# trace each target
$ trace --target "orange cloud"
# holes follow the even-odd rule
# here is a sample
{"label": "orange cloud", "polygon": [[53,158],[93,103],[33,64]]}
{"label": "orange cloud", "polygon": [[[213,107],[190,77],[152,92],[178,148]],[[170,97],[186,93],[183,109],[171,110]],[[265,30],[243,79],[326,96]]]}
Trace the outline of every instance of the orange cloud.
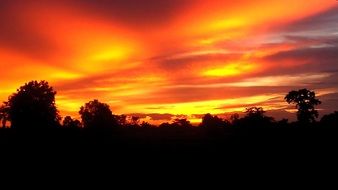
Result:
{"label": "orange cloud", "polygon": [[220,113],[242,110],[246,105],[261,105],[268,109],[281,109],[282,105],[279,101],[270,107],[263,103],[272,97],[280,96],[293,88],[304,86],[319,90],[330,89],[333,94],[337,87],[336,80],[337,44],[337,6],[335,1],[302,0],[271,1],[265,0],[252,1],[246,0],[233,1],[219,0],[212,1],[196,0],[169,0],[81,1],[69,0],[53,1],[14,0],[0,2],[0,66],[3,70],[0,76],[0,100],[4,100],[22,84],[30,80],[41,79],[47,80],[58,90],[57,103],[62,115],[70,114],[76,116],[80,106],[93,98],[109,103],[115,113],[148,113],[187,114],[197,121],[192,115],[205,112]]}

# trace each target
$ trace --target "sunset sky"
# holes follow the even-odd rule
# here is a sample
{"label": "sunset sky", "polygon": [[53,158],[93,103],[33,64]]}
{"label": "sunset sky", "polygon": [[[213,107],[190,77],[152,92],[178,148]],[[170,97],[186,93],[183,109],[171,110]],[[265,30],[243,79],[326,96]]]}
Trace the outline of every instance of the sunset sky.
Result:
{"label": "sunset sky", "polygon": [[334,0],[244,0],[230,1],[222,0],[0,0],[0,100],[5,101],[18,87],[31,80],[46,80],[57,90],[56,103],[62,116],[71,115],[77,117],[80,106],[94,98],[109,104],[114,114],[135,114],[151,122],[170,120],[178,115],[184,115],[194,122],[198,122],[201,114],[207,113],[218,114],[226,114],[243,111],[245,107],[260,106],[276,117],[292,117],[293,107],[286,104],[283,99],[288,91],[303,88],[307,88],[316,91],[323,103],[319,108],[321,113],[328,113],[338,109],[338,2]]}

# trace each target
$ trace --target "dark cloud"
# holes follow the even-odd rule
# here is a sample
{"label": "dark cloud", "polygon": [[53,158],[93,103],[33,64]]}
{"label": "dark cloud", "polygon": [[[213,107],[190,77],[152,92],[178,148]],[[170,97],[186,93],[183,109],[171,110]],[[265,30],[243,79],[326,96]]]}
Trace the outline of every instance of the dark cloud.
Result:
{"label": "dark cloud", "polygon": [[[254,103],[256,104],[247,103],[243,102],[241,105],[241,107],[247,107],[245,108],[256,107],[263,107],[265,106],[274,107],[274,109],[278,108],[279,107],[281,109],[285,108],[285,105],[282,103],[285,103],[284,99],[280,97],[276,98],[272,98],[261,102]],[[225,105],[215,109],[223,109],[236,108],[239,106],[237,105]],[[286,92],[285,94],[287,94]]]}
{"label": "dark cloud", "polygon": [[156,121],[157,120],[171,120],[174,115],[172,114],[158,114],[155,113],[151,114],[146,114],[151,117],[151,119]]}
{"label": "dark cloud", "polygon": [[173,18],[188,5],[191,0],[76,0],[68,1],[63,0],[62,2],[69,6],[86,11],[88,14],[95,15],[109,19],[119,20],[125,24],[130,24],[140,26],[150,26],[153,24],[165,24]]}
{"label": "dark cloud", "polygon": [[288,119],[290,121],[296,121],[297,119],[296,113],[294,113],[288,112],[283,109],[278,109],[280,110],[270,110],[266,112],[266,115],[274,118],[276,121],[284,119]]}
{"label": "dark cloud", "polygon": [[294,35],[285,35],[284,38],[288,41],[290,41],[294,43],[309,44],[309,45],[314,44],[324,44],[337,45],[338,43],[338,36],[336,35],[318,36],[310,36],[298,35],[292,34]]}
{"label": "dark cloud", "polygon": [[[326,11],[284,26],[280,31],[280,36],[284,39],[281,43],[268,44],[262,45],[266,48],[281,45],[289,44],[297,48],[287,51],[282,51],[263,58],[262,61],[268,61],[272,66],[268,74],[275,75],[311,73],[321,73],[326,72],[333,73],[335,76],[338,69],[338,35],[337,31],[338,25],[338,5]],[[292,62],[294,66],[286,67],[284,66]]]}
{"label": "dark cloud", "polygon": [[165,120],[169,121],[174,117],[178,115],[176,115],[167,113],[163,114],[157,113],[132,113],[130,114],[126,114],[130,116],[135,116],[140,118],[143,119],[150,116],[151,120],[156,121]]}
{"label": "dark cloud", "polygon": [[[183,88],[159,89],[150,95],[146,97],[135,97],[129,100],[130,103],[134,103],[157,104],[162,104],[179,103],[199,101],[217,100],[224,99],[238,98],[252,96],[262,95],[262,93],[266,94],[279,93],[286,93],[294,87],[280,86],[277,87],[273,87],[269,88],[265,87],[216,87],[212,88],[202,87],[195,88],[189,87]],[[245,102],[242,103],[245,104]]]}
{"label": "dark cloud", "polygon": [[[275,54],[265,57],[261,60],[268,61],[271,66],[272,64],[271,70],[270,68],[269,74],[274,75],[279,75],[288,74],[292,75],[296,74],[317,73],[331,73],[336,76],[338,69],[338,45],[334,45],[326,46],[321,47],[311,47],[279,52]],[[285,66],[285,65],[292,63],[292,66]]]}
{"label": "dark cloud", "polygon": [[149,115],[142,113],[131,113],[129,114],[125,114],[125,115],[134,117],[138,117],[140,119],[144,119]]}
{"label": "dark cloud", "polygon": [[284,28],[287,31],[327,31],[336,32],[337,30],[338,24],[337,19],[338,21],[338,6],[337,6],[333,8],[332,8],[327,11],[318,14],[310,17],[307,17],[301,20],[289,25]]}
{"label": "dark cloud", "polygon": [[[283,109],[278,109],[274,110],[270,110],[266,111],[265,115],[272,117],[277,121],[282,119],[286,118],[290,121],[296,121],[296,115],[297,114],[288,112]],[[213,114],[213,115],[229,120],[231,116],[232,115],[237,113],[240,118],[245,117],[246,113],[243,111],[245,111],[244,108],[242,112],[239,112],[225,113]],[[203,118],[205,114],[193,114],[192,116],[199,119]]]}
{"label": "dark cloud", "polygon": [[9,1],[0,1],[0,46],[1,46],[24,53],[28,56],[33,57],[46,58],[54,52],[57,48],[46,36],[42,35],[38,28],[33,28],[29,24],[30,21],[25,18],[21,13],[21,11],[13,2]]}
{"label": "dark cloud", "polygon": [[319,61],[327,63],[337,63],[338,57],[338,53],[337,55],[338,50],[338,46],[333,46],[335,47],[314,48],[309,48],[299,49],[288,51],[280,52],[276,54],[267,57],[264,59],[271,61],[272,61],[296,60],[294,61],[300,60]]}
{"label": "dark cloud", "polygon": [[331,113],[335,111],[338,111],[338,93],[329,93],[331,94],[324,95],[319,97],[319,98],[322,102],[322,104],[317,108],[323,109],[320,112],[321,115],[327,114]]}
{"label": "dark cloud", "polygon": [[92,18],[102,19],[107,22],[119,22],[124,25],[149,28],[155,24],[166,24],[177,15],[180,10],[183,10],[190,0],[130,0],[62,0],[58,1],[48,0],[0,0],[0,46],[15,50],[19,52],[24,53],[28,56],[36,58],[47,58],[54,54],[61,49],[57,45],[58,39],[52,39],[41,32],[41,28],[32,25],[32,22],[40,22],[39,17],[34,20],[30,16],[32,12],[42,17],[47,14],[49,9],[53,11],[66,9],[69,10],[74,10],[74,14],[83,13],[84,20],[88,14]]}
{"label": "dark cloud", "polygon": [[214,66],[218,64],[223,64],[229,61],[235,60],[241,58],[242,54],[236,53],[220,53],[214,52],[216,53],[210,52],[211,53],[200,51],[195,51],[197,52],[191,51],[193,52],[185,52],[180,54],[180,53],[168,57],[164,57],[153,61],[157,61],[158,67],[165,70],[169,70],[171,72],[184,69],[204,67],[213,63]]}
{"label": "dark cloud", "polygon": [[[278,52],[272,55],[263,58],[262,61],[267,61],[271,66],[269,71],[266,71],[271,75],[282,75],[284,74],[295,75],[311,73],[330,73],[333,75],[330,79],[328,78],[321,82],[324,87],[334,87],[338,85],[333,83],[332,78],[337,78],[338,64],[338,35],[337,31],[338,25],[338,5],[324,12],[308,17],[287,25],[280,29],[278,35],[284,41],[273,44],[263,44],[264,48],[267,48],[275,46],[282,46],[286,44],[291,45],[294,49]],[[318,87],[318,84],[314,84],[314,87]],[[315,81],[308,81],[311,83],[315,83]]]}

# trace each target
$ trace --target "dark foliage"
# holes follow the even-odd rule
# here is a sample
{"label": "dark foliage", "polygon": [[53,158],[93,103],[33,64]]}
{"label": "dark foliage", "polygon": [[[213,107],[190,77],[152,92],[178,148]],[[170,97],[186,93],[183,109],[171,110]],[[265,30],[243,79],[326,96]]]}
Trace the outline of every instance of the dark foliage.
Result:
{"label": "dark foliage", "polygon": [[245,113],[246,113],[245,117],[241,118],[235,118],[233,123],[235,127],[246,128],[252,128],[250,129],[261,128],[266,127],[273,126],[274,122],[274,119],[271,117],[265,116],[265,111],[260,107],[250,107],[252,108],[247,108]]}
{"label": "dark foliage", "polygon": [[82,128],[81,122],[79,120],[71,118],[70,116],[66,116],[63,121],[62,126],[66,128]]}
{"label": "dark foliage", "polygon": [[297,91],[292,91],[288,93],[285,97],[285,99],[289,104],[293,103],[296,104],[296,108],[298,109],[297,115],[298,121],[302,124],[306,124],[315,122],[315,119],[318,118],[318,112],[319,111],[315,110],[315,106],[321,104],[320,100],[316,98],[315,92],[307,89],[301,89]]}
{"label": "dark foliage", "polygon": [[9,108],[6,104],[1,106],[0,107],[0,119],[2,128],[5,128],[6,126],[7,121],[9,120],[9,114],[8,116]]}
{"label": "dark foliage", "polygon": [[50,85],[45,81],[32,81],[17,89],[16,93],[13,94],[9,97],[8,102],[5,102],[5,109],[7,113],[8,120],[10,120],[12,128],[22,129],[27,128],[34,128],[39,129],[55,127],[59,125],[60,116],[55,105],[55,97],[56,93]]}
{"label": "dark foliage", "polygon": [[223,119],[218,117],[219,116],[212,116],[212,115],[208,113],[209,114],[204,115],[202,119],[202,121],[200,125],[202,127],[212,127],[217,128],[224,127],[228,126],[229,122]]}
{"label": "dark foliage", "polygon": [[185,127],[187,128],[192,127],[191,123],[185,118],[178,119],[178,118],[174,120],[172,124],[172,126],[177,127]]}
{"label": "dark foliage", "polygon": [[[47,146],[49,150],[55,147],[70,148],[72,152],[82,147],[86,152],[88,148],[98,149],[102,148],[108,152],[112,152],[116,155],[121,155],[132,152],[139,152],[137,159],[145,155],[155,153],[159,155],[171,155],[172,153],[209,155],[223,153],[234,156],[228,152],[245,151],[251,156],[262,152],[270,154],[272,151],[288,153],[292,152],[293,157],[299,150],[322,151],[324,147],[332,149],[338,144],[338,127],[337,123],[338,111],[325,116],[318,122],[314,121],[316,111],[313,107],[320,103],[313,92],[303,90],[290,92],[286,99],[290,103],[295,102],[299,110],[299,119],[303,122],[308,122],[308,125],[303,125],[298,122],[291,123],[287,120],[276,121],[271,117],[266,116],[264,110],[259,107],[247,108],[245,116],[241,117],[237,114],[232,115],[229,120],[210,114],[204,115],[200,126],[194,126],[184,117],[177,118],[172,121],[155,126],[148,123],[135,116],[114,115],[107,104],[94,100],[87,103],[80,108],[81,122],[68,116],[64,118],[62,125],[58,125],[59,117],[55,104],[55,92],[45,81],[39,82],[33,81],[18,89],[17,93],[13,94],[9,99],[0,109],[0,116],[3,122],[9,120],[13,128],[0,128],[0,143],[20,147],[32,147]],[[22,130],[24,128],[29,130]]]}
{"label": "dark foliage", "polygon": [[95,100],[89,102],[80,108],[79,114],[81,115],[82,122],[84,127],[86,128],[95,129],[109,129],[117,125],[117,122],[110,109],[108,104],[102,103],[95,99]]}
{"label": "dark foliage", "polygon": [[320,122],[321,126],[326,127],[337,127],[338,129],[338,113],[336,110],[335,112],[330,114],[326,115],[323,116]]}

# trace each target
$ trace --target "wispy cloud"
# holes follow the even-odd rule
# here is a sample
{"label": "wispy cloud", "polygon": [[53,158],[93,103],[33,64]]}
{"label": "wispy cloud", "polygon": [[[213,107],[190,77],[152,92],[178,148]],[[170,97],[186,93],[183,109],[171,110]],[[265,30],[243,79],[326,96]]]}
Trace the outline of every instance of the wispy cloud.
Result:
{"label": "wispy cloud", "polygon": [[[114,113],[137,113],[144,118],[151,120],[167,120],[179,114],[187,115],[192,119],[199,120],[193,115],[208,112],[216,114],[242,110],[246,107],[256,105],[281,113],[285,113],[282,96],[292,89],[304,87],[316,90],[320,93],[327,92],[334,94],[338,86],[338,35],[337,31],[338,7],[335,1],[321,1],[315,0],[299,1],[287,0],[282,2],[265,0],[251,1],[247,0],[233,1],[173,0],[118,0],[112,1],[100,0],[96,1],[84,0],[39,1],[27,0],[1,0],[0,5],[0,65],[3,71],[0,77],[0,99],[5,100],[10,93],[23,83],[35,79],[49,80],[58,92],[57,103],[62,114],[76,115],[80,106],[91,99],[96,98],[109,103]],[[326,94],[321,97],[331,103],[323,105],[322,110],[332,110],[338,107],[338,101]]]}

